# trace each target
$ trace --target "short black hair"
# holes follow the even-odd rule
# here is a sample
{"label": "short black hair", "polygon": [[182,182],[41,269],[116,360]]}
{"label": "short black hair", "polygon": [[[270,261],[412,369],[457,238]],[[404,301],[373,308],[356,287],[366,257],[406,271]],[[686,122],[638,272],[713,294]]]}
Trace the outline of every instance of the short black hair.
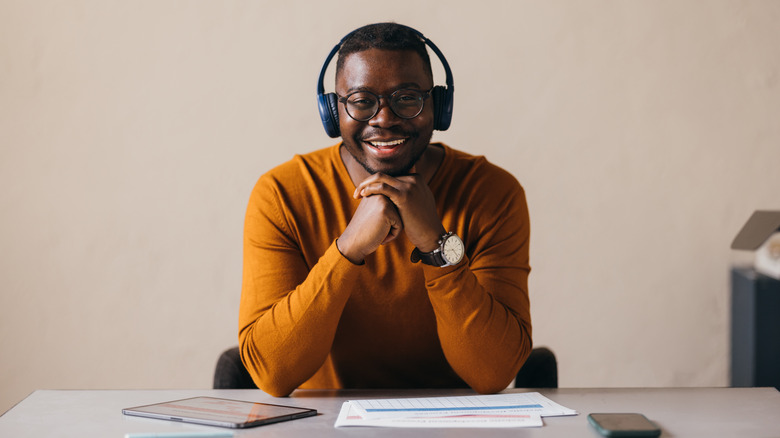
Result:
{"label": "short black hair", "polygon": [[336,73],[337,77],[342,67],[347,55],[371,49],[410,51],[416,52],[421,57],[429,75],[433,78],[430,59],[424,39],[410,27],[391,22],[384,22],[367,25],[356,29],[346,36],[339,50]]}

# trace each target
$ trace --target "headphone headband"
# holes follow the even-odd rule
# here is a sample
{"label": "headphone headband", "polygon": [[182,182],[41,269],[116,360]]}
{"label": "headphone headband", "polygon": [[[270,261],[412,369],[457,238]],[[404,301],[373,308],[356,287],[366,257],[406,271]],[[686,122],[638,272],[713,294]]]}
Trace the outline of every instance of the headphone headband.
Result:
{"label": "headphone headband", "polygon": [[[450,126],[452,116],[454,87],[452,72],[444,55],[434,43],[420,32],[408,26],[398,24],[399,26],[409,30],[416,34],[437,56],[445,71],[445,79],[446,87],[440,86],[435,86],[432,92],[434,107],[434,129],[444,131]],[[338,120],[338,99],[335,93],[324,93],[324,76],[333,57],[337,54],[344,42],[354,34],[354,30],[339,41],[329,53],[320,72],[317,85],[317,96],[319,112],[323,126],[329,136],[334,138],[340,136],[340,132]]]}

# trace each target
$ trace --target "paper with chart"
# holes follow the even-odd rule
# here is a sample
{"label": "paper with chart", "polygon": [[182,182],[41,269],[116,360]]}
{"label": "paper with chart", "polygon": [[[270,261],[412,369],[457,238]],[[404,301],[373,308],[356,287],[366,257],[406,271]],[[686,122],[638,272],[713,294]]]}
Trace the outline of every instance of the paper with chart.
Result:
{"label": "paper with chart", "polygon": [[577,415],[576,411],[562,406],[536,392],[474,396],[353,400],[344,403],[335,426],[432,427],[538,427],[542,426],[541,416]]}
{"label": "paper with chart", "polygon": [[431,428],[453,428],[464,427],[475,428],[541,427],[543,424],[540,416],[536,414],[512,413],[497,414],[493,413],[467,414],[460,414],[453,416],[418,416],[375,418],[367,418],[348,401],[343,403],[341,410],[334,426],[338,427],[359,426],[384,427],[408,427]]}

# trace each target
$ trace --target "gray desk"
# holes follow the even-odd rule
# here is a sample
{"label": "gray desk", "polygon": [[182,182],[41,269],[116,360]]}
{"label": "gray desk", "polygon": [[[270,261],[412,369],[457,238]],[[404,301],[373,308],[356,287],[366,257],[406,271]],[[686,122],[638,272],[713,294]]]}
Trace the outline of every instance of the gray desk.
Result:
{"label": "gray desk", "polygon": [[[298,390],[290,398],[274,398],[258,390],[171,390],[61,391],[46,390],[35,392],[0,417],[0,437],[35,437],[122,438],[127,432],[171,432],[224,430],[216,428],[125,416],[120,413],[123,408],[202,395],[316,408],[321,415],[235,432],[235,437],[366,437],[474,437],[476,429],[436,429],[334,428],[333,425],[343,401],[361,398],[413,397],[475,394],[469,390],[359,391],[330,391]],[[773,388],[694,388],[654,389],[563,389],[539,391],[551,399],[580,413],[573,417],[546,417],[542,428],[520,429],[480,429],[477,435],[491,437],[600,437],[587,423],[586,414],[593,412],[640,412],[663,427],[663,437],[780,437],[780,392]]]}

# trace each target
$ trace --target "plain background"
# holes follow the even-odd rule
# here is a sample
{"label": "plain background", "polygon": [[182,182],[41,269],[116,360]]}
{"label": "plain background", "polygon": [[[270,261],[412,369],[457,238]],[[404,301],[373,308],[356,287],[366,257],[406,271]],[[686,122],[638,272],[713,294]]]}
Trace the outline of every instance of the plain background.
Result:
{"label": "plain background", "polygon": [[360,1],[0,1],[0,413],[38,388],[209,388],[217,354],[236,343],[244,212],[250,191],[260,174],[298,154],[335,144],[322,130],[315,107],[316,78],[328,50],[347,32],[367,23],[392,20],[418,28],[440,47],[453,67],[456,89],[452,129],[433,137],[463,151],[482,155],[513,173],[527,190],[532,222],[532,272],[530,280],[535,344],[551,346],[559,358],[561,386],[717,386],[728,385],[729,329],[729,269],[735,258],[728,245],[754,209],[780,209],[780,1],[395,1],[389,4]]}

